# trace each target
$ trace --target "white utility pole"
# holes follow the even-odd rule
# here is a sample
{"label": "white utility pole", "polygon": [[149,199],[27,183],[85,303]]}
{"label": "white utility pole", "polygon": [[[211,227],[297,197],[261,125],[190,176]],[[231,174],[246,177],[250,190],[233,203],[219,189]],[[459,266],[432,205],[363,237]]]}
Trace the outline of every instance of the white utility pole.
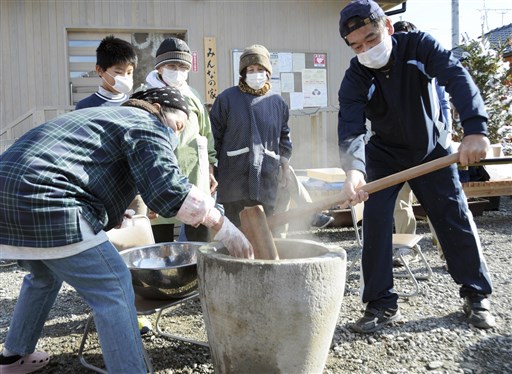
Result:
{"label": "white utility pole", "polygon": [[460,44],[459,39],[459,34],[460,36],[459,29],[459,0],[452,0],[451,4],[452,18],[452,48],[456,47]]}

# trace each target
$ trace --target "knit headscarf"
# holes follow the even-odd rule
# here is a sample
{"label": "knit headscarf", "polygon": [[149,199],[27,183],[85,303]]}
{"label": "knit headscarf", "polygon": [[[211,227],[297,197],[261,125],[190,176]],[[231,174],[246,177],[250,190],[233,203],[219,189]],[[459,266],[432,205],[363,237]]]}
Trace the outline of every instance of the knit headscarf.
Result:
{"label": "knit headscarf", "polygon": [[136,93],[131,96],[131,100],[141,100],[147,102],[151,104],[158,103],[164,108],[174,108],[182,111],[189,115],[189,111],[188,106],[183,96],[179,90],[175,88],[166,86],[159,88],[153,88],[141,91]]}

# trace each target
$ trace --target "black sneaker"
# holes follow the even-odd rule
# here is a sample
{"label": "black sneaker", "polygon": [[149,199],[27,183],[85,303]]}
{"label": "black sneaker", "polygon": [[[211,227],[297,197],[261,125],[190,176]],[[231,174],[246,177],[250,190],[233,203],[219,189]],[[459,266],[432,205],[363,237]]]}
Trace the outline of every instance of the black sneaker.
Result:
{"label": "black sneaker", "polygon": [[318,229],[327,227],[330,224],[334,221],[334,218],[330,216],[323,214],[316,214],[313,219],[311,226]]}
{"label": "black sneaker", "polygon": [[399,307],[391,308],[377,308],[367,307],[363,316],[356,323],[351,326],[351,329],[356,332],[363,333],[369,333],[377,331],[394,322],[399,321],[402,317],[398,308]]}
{"label": "black sneaker", "polygon": [[484,296],[476,294],[478,295],[466,296],[464,299],[463,310],[468,318],[470,324],[478,328],[487,329],[495,327],[496,325],[495,317],[490,313],[490,301]]}

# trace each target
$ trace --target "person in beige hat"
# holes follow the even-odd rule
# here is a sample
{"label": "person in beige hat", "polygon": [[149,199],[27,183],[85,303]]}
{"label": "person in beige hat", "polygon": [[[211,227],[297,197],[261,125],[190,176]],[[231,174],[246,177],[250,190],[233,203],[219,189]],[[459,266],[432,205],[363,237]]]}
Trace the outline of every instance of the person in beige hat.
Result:
{"label": "person in beige hat", "polygon": [[[272,74],[272,67],[268,50],[263,46],[255,44],[245,49],[241,56],[239,69],[241,76],[243,71],[252,65],[258,65],[264,68],[265,72],[261,71],[255,74],[248,71],[245,75],[245,83],[251,88],[257,90],[263,82],[269,81]],[[303,205],[313,202],[308,192],[303,186],[295,174],[293,168],[289,167],[287,176],[286,177],[287,183],[282,183],[278,186],[274,208],[275,213],[281,212],[289,209],[291,201],[298,205]],[[324,228],[334,221],[333,217],[321,213],[313,215],[312,219],[305,223],[310,225],[314,229]]]}
{"label": "person in beige hat", "polygon": [[292,149],[288,124],[289,112],[288,107],[280,95],[272,92],[270,80],[272,69],[269,52],[264,46],[255,44],[245,49],[240,58],[239,71],[240,75],[239,84],[220,93],[213,104],[210,114],[218,161],[218,189],[217,200],[225,207],[225,214],[235,225],[240,226],[239,213],[245,206],[263,205],[266,215],[273,214],[279,182],[287,183],[289,174],[289,158],[291,157]]}

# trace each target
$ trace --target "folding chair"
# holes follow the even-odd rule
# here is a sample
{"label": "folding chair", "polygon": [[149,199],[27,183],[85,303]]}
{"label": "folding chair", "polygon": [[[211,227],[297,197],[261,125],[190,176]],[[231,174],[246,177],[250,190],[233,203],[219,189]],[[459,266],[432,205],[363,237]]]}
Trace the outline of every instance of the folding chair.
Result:
{"label": "folding chair", "polygon": [[[130,219],[125,221],[127,225],[121,228],[108,231],[107,235],[114,246],[120,251],[131,248],[154,244],[156,243],[152,232],[150,220],[145,215],[135,215]],[[198,291],[195,291],[186,297],[174,300],[151,300],[135,295],[135,306],[138,315],[148,315],[157,313],[154,332],[158,335],[203,346],[208,346],[207,343],[194,340],[164,332],[160,326],[160,319],[164,310],[180,305],[188,301],[199,297]],[[99,373],[103,373],[107,374],[107,371],[89,363],[84,358],[83,353],[87,338],[92,326],[93,318],[92,312],[87,319],[78,353],[79,359],[82,365],[89,369]],[[144,359],[149,373],[155,373],[150,358],[144,347],[143,348]]]}
{"label": "folding chair", "polygon": [[[409,278],[413,286],[412,292],[396,292],[400,297],[408,297],[415,296],[419,291],[419,285],[418,280],[425,280],[430,278],[432,274],[432,270],[418,244],[423,237],[421,234],[393,234],[392,241],[394,258],[400,261],[406,272],[395,272],[393,276],[401,278]],[[359,253],[356,258],[352,261],[347,270],[347,291],[355,292],[355,289],[348,288],[348,279],[358,261],[361,257],[363,244],[362,227],[358,226],[363,222],[364,202],[354,206],[350,206],[353,224],[357,243],[360,248]],[[425,270],[425,274],[415,274],[411,269],[410,264],[405,255],[413,252],[424,266]]]}

